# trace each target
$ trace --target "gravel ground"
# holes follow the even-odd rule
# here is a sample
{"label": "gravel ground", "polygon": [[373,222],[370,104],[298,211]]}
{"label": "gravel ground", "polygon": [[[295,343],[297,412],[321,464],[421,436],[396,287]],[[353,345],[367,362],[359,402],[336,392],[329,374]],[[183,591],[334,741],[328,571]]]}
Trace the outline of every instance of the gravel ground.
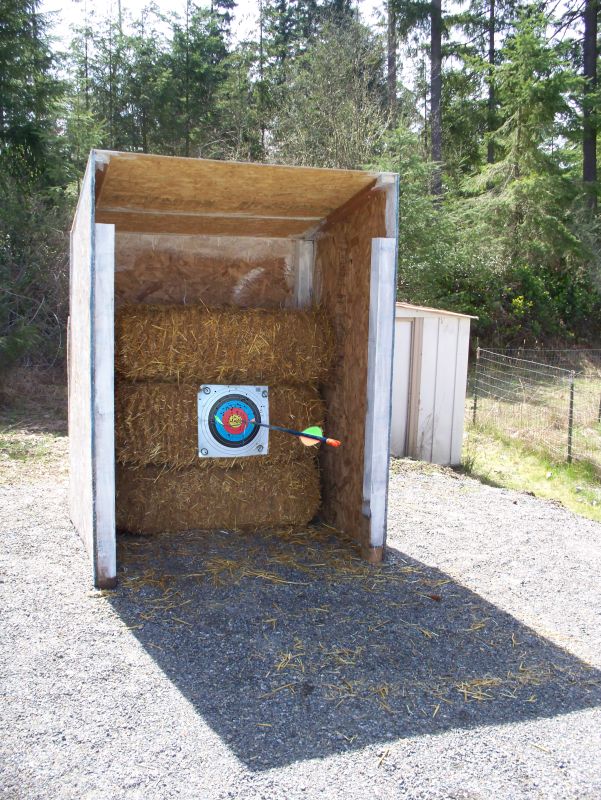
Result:
{"label": "gravel ground", "polygon": [[45,443],[43,469],[10,464],[0,479],[2,682],[1,797],[103,800],[126,798],[241,798],[419,798],[438,799],[601,798],[601,630],[599,589],[601,526],[532,496],[485,486],[451,471],[395,461],[391,478],[389,559],[381,570],[367,567],[325,528],[251,536],[191,534],[177,537],[125,538],[120,541],[120,585],[114,593],[91,590],[84,555],[66,514],[65,439]]}

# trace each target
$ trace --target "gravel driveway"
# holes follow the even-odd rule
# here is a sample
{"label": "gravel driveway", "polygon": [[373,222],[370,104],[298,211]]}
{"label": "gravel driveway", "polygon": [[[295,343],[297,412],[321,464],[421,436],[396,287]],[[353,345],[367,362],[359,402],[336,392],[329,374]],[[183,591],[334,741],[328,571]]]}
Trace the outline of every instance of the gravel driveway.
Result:
{"label": "gravel driveway", "polygon": [[381,569],[367,567],[325,528],[251,536],[192,533],[177,537],[127,538],[120,541],[120,587],[113,593],[91,590],[83,551],[66,516],[65,438],[57,438],[43,469],[4,469],[0,481],[2,679],[0,773],[1,797],[94,800],[185,798],[341,798],[470,798],[601,798],[601,526],[527,495],[485,486],[451,471],[396,461],[391,478],[389,559]]}

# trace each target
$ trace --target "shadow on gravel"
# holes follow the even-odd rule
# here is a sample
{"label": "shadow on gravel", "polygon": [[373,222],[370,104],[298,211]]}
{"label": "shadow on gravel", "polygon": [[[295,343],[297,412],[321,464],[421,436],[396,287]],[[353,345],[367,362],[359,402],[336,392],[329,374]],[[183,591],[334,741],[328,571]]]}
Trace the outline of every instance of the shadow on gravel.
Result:
{"label": "shadow on gravel", "polygon": [[242,761],[252,769],[262,770],[405,737],[439,733],[447,730],[549,717],[601,704],[601,674],[439,571],[390,549],[388,562],[381,568],[368,567],[324,528],[297,534],[248,535],[195,533],[149,538],[122,537],[120,543],[120,585],[109,601],[160,668]]}

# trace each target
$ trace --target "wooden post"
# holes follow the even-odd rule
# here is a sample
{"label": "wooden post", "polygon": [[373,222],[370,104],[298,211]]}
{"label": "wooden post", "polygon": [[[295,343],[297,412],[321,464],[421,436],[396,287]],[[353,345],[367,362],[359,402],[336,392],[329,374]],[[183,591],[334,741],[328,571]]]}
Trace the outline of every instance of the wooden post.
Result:
{"label": "wooden post", "polygon": [[114,461],[114,358],[113,354],[114,318],[113,306],[114,290],[114,225],[95,224],[95,193],[96,153],[91,153],[71,233],[69,352],[69,438],[70,472],[69,503],[71,520],[83,541],[91,562],[94,585],[100,588],[114,587],[116,580],[115,496]]}
{"label": "wooden post", "polygon": [[368,346],[367,411],[365,437],[363,493],[363,515],[369,523],[369,546],[374,552],[369,560],[381,560],[381,550],[385,544],[386,527],[392,393],[392,374],[394,335],[396,261],[396,240],[392,238],[374,238],[372,244]]}
{"label": "wooden post", "polygon": [[574,406],[574,382],[575,372],[571,370],[570,377],[569,402],[568,425],[568,435],[567,458],[567,463],[572,463],[573,455],[573,428]]}
{"label": "wooden post", "polygon": [[296,308],[310,308],[313,302],[313,280],[314,258],[314,242],[310,240],[297,240],[295,243],[294,256],[294,304]]}
{"label": "wooden post", "polygon": [[478,389],[479,366],[480,352],[480,348],[478,345],[476,352],[476,361],[474,377],[473,399],[473,403],[472,424],[476,424]]}

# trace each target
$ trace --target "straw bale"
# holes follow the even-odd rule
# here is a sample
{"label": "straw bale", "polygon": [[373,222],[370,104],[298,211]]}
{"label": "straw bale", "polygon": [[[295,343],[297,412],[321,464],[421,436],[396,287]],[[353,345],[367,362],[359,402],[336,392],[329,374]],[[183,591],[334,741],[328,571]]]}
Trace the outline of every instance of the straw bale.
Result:
{"label": "straw bale", "polygon": [[227,308],[218,309],[201,306],[138,306],[125,307],[116,315],[116,371],[124,378],[135,381],[150,380],[205,383],[264,384],[316,384],[326,379],[331,365],[334,348],[333,333],[322,312]]}
{"label": "straw bale", "polygon": [[178,470],[169,470],[156,466],[118,468],[116,507],[118,529],[134,533],[174,532],[195,529],[224,529],[237,530],[267,528],[283,525],[304,526],[316,515],[320,502],[319,473],[316,463],[309,461],[283,465],[257,464],[252,472],[236,467],[227,470],[214,461],[212,469],[204,470],[195,467]]}
{"label": "straw bale", "polygon": [[[136,464],[169,464],[175,467],[185,467],[197,463],[200,469],[212,465],[214,460],[198,459],[197,403],[198,384],[138,383],[119,383],[116,392],[116,453],[118,462]],[[272,387],[269,393],[270,419],[273,424],[302,429],[311,425],[323,425],[325,406],[316,389],[309,387]],[[298,440],[281,433],[269,432],[269,453],[262,457],[221,459],[219,463],[226,469],[237,465],[254,467],[257,461],[271,463],[313,459],[317,448],[305,448]]]}

